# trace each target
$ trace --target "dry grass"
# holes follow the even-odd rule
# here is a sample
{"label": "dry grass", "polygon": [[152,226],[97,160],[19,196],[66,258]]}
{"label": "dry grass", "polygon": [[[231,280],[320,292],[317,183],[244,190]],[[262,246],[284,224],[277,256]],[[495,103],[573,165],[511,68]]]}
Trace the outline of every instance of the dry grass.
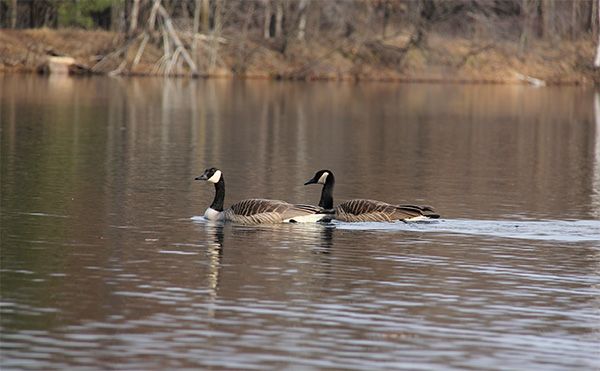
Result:
{"label": "dry grass", "polygon": [[62,55],[74,57],[80,64],[89,65],[94,62],[95,56],[105,54],[121,41],[119,36],[113,33],[100,31],[64,30],[59,31],[48,29],[33,29],[29,30],[0,30],[0,69],[12,69],[29,71],[34,70],[45,61],[48,55]]}

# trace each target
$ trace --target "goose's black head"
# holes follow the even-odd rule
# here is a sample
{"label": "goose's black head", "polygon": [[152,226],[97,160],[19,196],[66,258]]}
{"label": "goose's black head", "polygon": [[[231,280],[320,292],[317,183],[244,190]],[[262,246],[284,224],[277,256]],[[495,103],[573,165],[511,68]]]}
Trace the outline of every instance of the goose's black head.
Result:
{"label": "goose's black head", "polygon": [[312,184],[322,184],[323,186],[321,193],[321,197],[319,202],[319,206],[325,209],[329,210],[333,208],[333,190],[335,182],[333,173],[329,170],[318,170],[312,178],[305,183],[305,185]]}
{"label": "goose's black head", "polygon": [[320,170],[316,172],[314,176],[311,179],[304,183],[304,185],[315,184],[332,184],[334,181],[334,177],[333,173],[329,170],[323,169],[325,170]]}
{"label": "goose's black head", "polygon": [[195,180],[202,180],[217,184],[222,178],[222,172],[216,168],[212,167],[205,170],[203,174],[195,178]]}

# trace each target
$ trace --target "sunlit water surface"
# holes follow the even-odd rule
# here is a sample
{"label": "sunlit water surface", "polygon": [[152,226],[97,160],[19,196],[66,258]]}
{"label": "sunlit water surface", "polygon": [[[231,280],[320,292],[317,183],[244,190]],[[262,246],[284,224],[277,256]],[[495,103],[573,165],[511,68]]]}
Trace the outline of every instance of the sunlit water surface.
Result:
{"label": "sunlit water surface", "polygon": [[[482,86],[250,82],[88,78],[82,79],[0,76],[1,162],[0,369],[9,370],[315,369],[498,369],[590,370],[600,368],[600,128],[600,98],[590,90],[569,87],[537,89],[519,86]],[[238,226],[207,223],[201,216],[213,197],[213,186],[192,180],[209,165],[222,168],[227,184],[226,205],[249,196],[316,204],[320,188],[302,185],[317,169],[330,168],[336,176],[335,202],[357,197],[434,205],[444,219],[430,223],[371,223],[311,225]]]}

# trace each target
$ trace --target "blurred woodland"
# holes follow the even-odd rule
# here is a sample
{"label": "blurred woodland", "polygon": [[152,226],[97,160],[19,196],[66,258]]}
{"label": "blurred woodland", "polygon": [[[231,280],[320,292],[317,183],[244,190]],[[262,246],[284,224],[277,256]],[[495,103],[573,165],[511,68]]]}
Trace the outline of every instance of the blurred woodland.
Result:
{"label": "blurred woodland", "polygon": [[84,70],[100,73],[259,77],[301,79],[367,79],[499,81],[522,80],[552,82],[598,81],[598,72],[594,65],[599,32],[599,0],[593,0],[317,0],[0,0],[0,69],[36,69],[46,55],[73,56]]}

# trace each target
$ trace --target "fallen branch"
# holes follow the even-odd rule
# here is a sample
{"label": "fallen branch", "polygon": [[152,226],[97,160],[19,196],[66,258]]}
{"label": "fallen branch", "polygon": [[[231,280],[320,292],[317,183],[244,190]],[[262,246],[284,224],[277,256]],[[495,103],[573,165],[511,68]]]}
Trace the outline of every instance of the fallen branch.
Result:
{"label": "fallen branch", "polygon": [[167,59],[167,56],[163,55],[155,63],[152,69],[152,74],[157,75],[158,73],[159,75],[162,68],[162,67]]}
{"label": "fallen branch", "polygon": [[93,66],[92,65],[91,71],[96,72],[103,72],[104,67],[108,64],[110,60],[114,59],[118,59],[122,55],[126,56],[128,48],[130,47],[132,43],[139,38],[135,38],[127,41],[121,47],[114,51],[105,55]]}
{"label": "fallen branch", "polygon": [[126,66],[126,59],[121,62],[121,64],[114,70],[109,72],[108,75],[111,76],[119,75],[122,73]]}
{"label": "fallen branch", "polygon": [[174,67],[178,60],[178,58],[181,53],[181,49],[179,48],[177,48],[170,59],[170,60],[165,70],[165,75],[168,75],[172,73]]}
{"label": "fallen branch", "polygon": [[186,61],[191,71],[193,76],[198,76],[197,68],[195,63],[185,48],[183,44],[177,34],[174,28],[170,17],[167,12],[163,6],[159,4],[158,7],[158,13],[163,17],[164,27],[171,39],[177,47],[180,53]]}
{"label": "fallen branch", "polygon": [[[128,70],[130,71],[139,64],[153,33],[155,26],[158,21],[159,29],[159,33],[162,37],[163,49],[163,55],[154,65],[153,70],[167,75],[172,73],[177,66],[177,73],[180,73],[180,56],[185,61],[193,77],[198,75],[197,66],[178,35],[174,27],[170,16],[166,10],[161,4],[161,0],[155,0],[152,7],[148,21],[148,27],[141,33],[125,42],[120,48],[102,57],[102,59],[92,67],[92,71],[105,71],[110,62],[121,60],[117,67],[109,72],[109,75],[116,75],[121,74]],[[141,41],[129,69],[127,68],[128,50],[132,43]]]}
{"label": "fallen branch", "polygon": [[144,51],[146,45],[149,39],[149,35],[146,33],[144,33],[144,36],[142,42],[134,59],[132,64],[131,69],[133,69],[139,62]]}

